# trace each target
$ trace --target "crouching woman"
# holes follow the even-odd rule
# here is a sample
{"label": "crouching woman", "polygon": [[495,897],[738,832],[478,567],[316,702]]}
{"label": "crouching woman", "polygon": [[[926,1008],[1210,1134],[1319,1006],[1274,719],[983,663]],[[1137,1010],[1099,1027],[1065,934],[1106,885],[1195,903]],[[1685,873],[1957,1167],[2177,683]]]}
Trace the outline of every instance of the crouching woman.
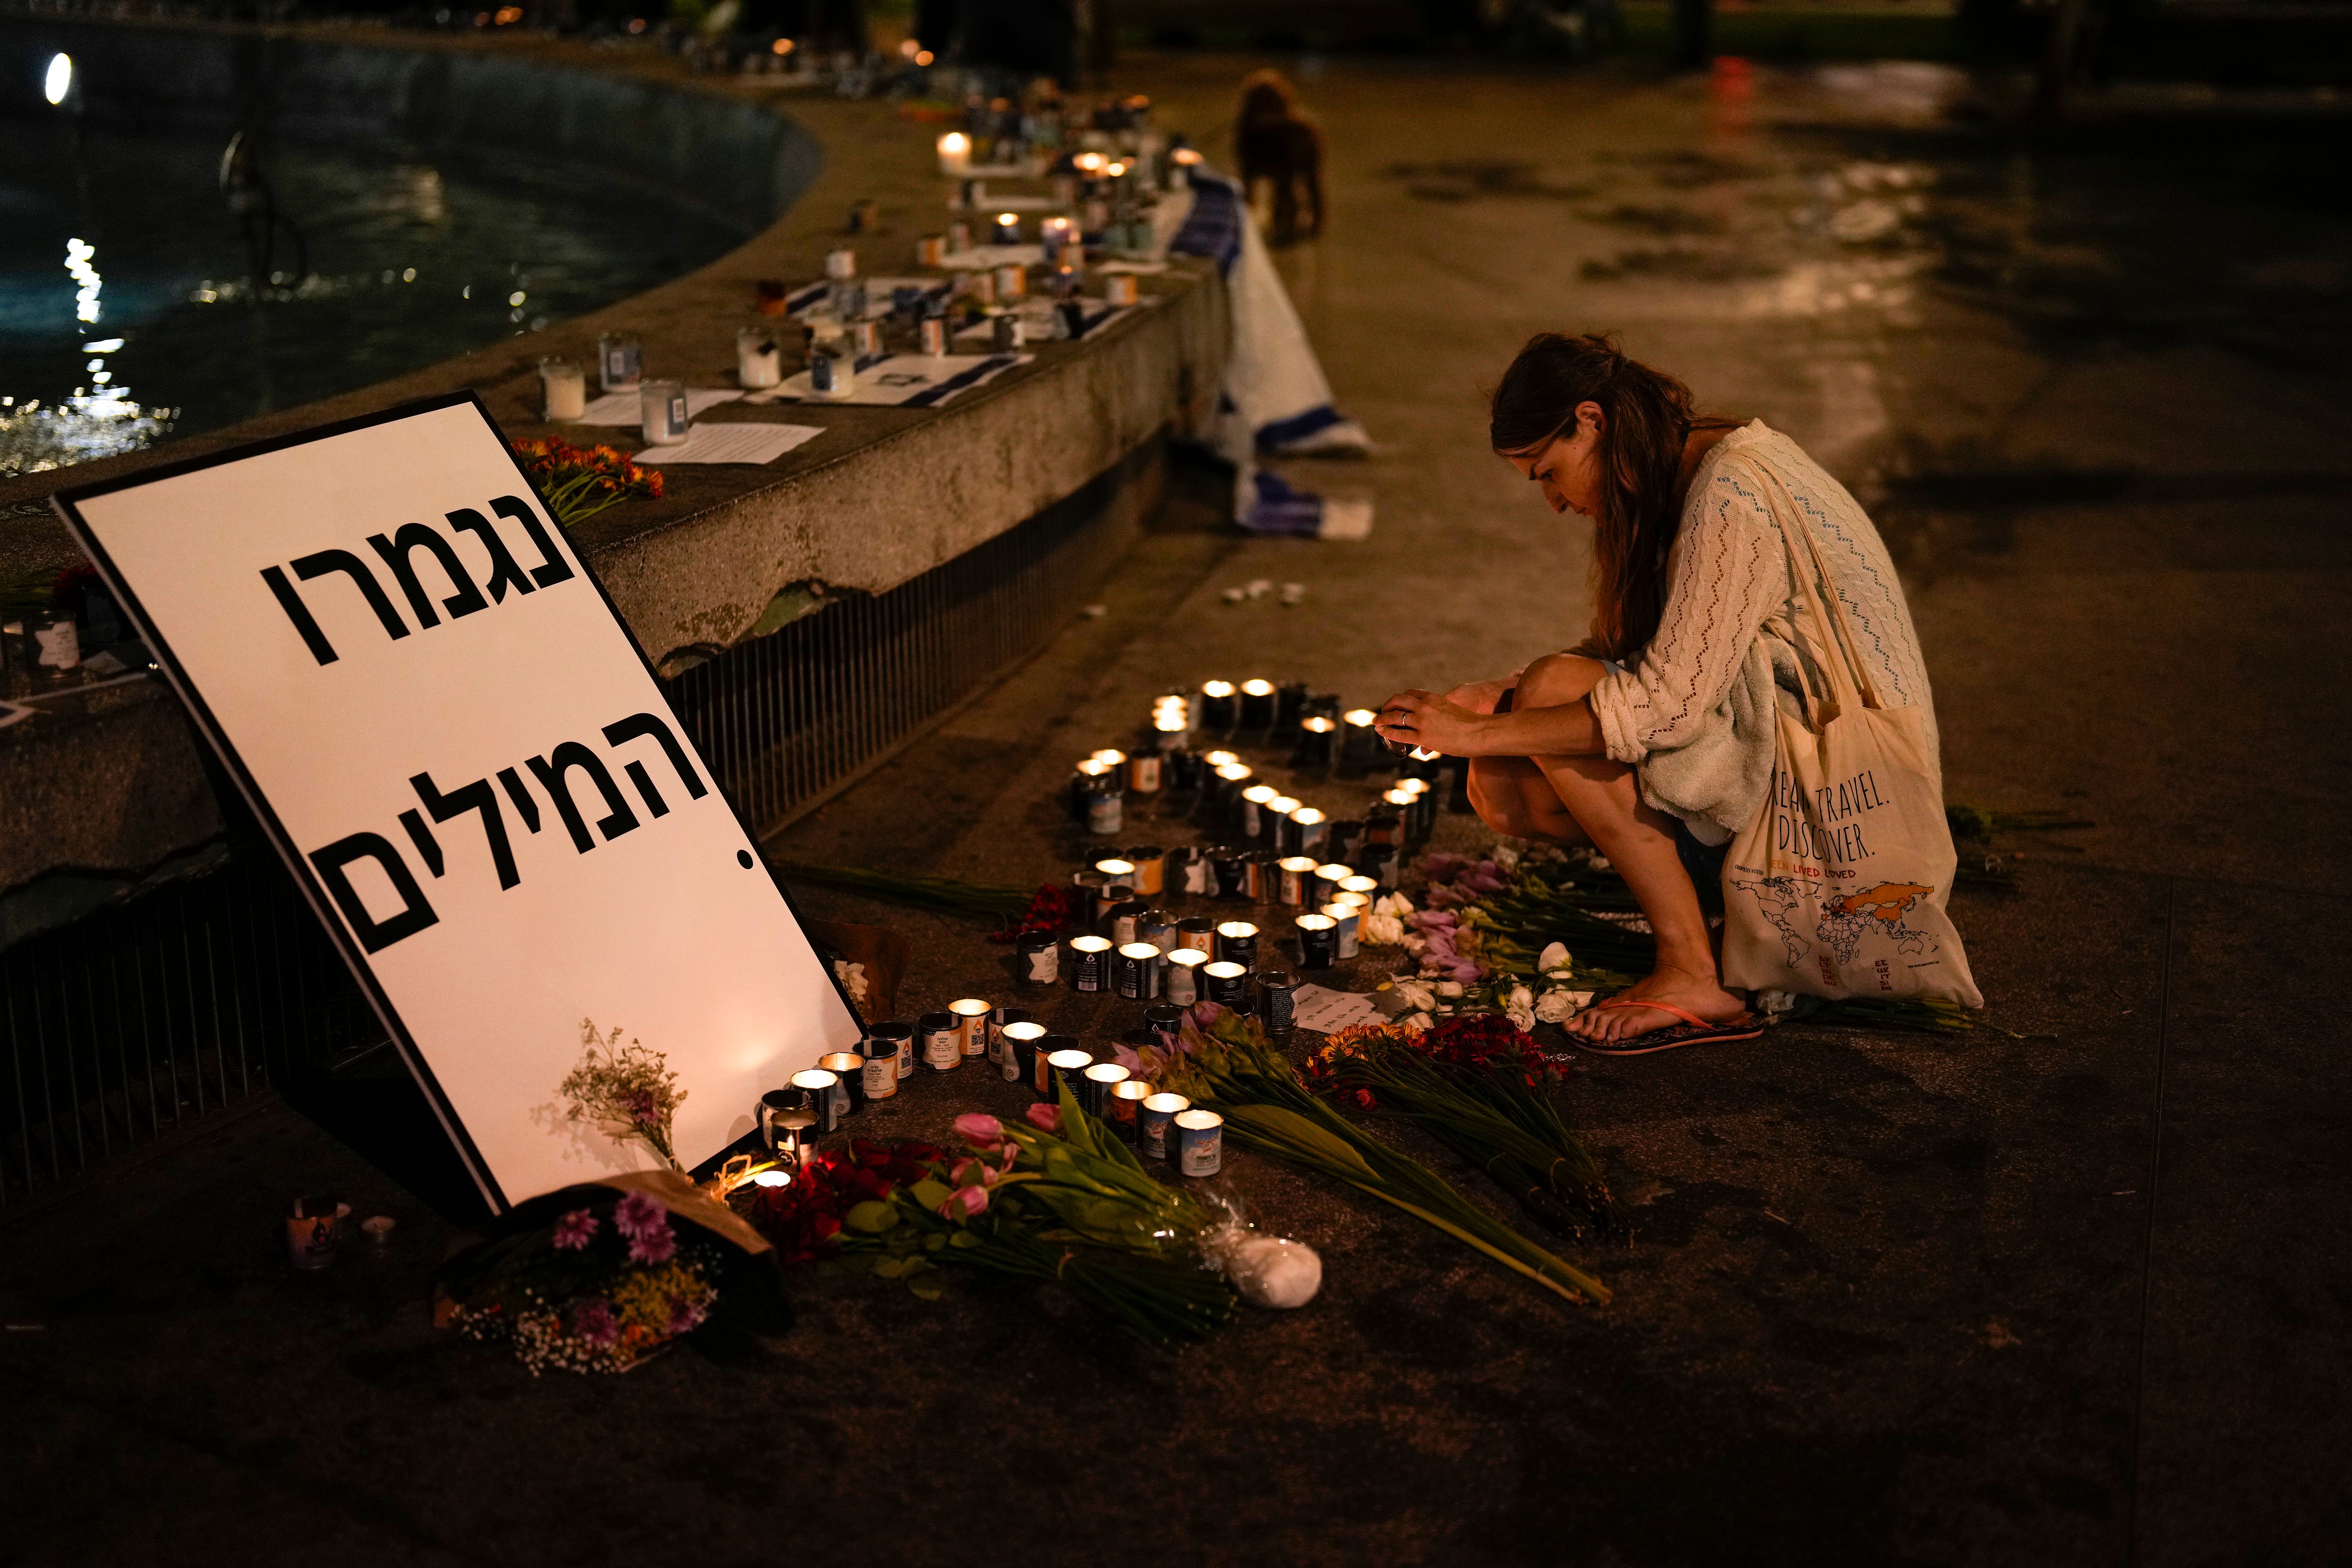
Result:
{"label": "crouching woman", "polygon": [[1603,337],[1544,333],[1530,341],[1506,373],[1490,408],[1490,445],[1538,489],[1553,513],[1575,513],[1593,525],[1593,606],[1588,639],[1571,651],[1539,657],[1513,675],[1438,693],[1411,689],[1387,700],[1378,723],[1390,739],[1470,759],[1470,795],[1484,821],[1503,834],[1598,851],[1624,877],[1657,940],[1657,967],[1635,984],[1584,1011],[1567,1026],[1585,1048],[1621,1056],[1757,1035],[1761,1024],[1721,982],[1706,910],[1717,907],[1725,848],[1763,808],[1774,768],[1776,711],[1799,712],[1800,679],[1824,689],[1795,571],[1811,557],[1782,534],[1768,495],[1811,531],[1826,573],[1813,585],[1843,605],[1859,663],[1886,704],[1921,709],[1928,758],[1937,749],[1930,688],[1911,618],[1885,544],[1858,503],[1793,441],[1760,422],[1695,415],[1689,390],[1673,377],[1626,357]]}

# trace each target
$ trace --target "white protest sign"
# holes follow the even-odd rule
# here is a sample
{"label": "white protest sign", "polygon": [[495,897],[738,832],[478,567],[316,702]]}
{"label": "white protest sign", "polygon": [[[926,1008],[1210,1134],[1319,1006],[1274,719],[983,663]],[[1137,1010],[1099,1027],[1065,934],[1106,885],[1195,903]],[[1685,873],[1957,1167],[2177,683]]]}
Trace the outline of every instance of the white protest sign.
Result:
{"label": "white protest sign", "polygon": [[61,494],[58,508],[131,616],[329,928],[494,1208],[577,1181],[657,1162],[567,1116],[556,1089],[581,1057],[583,1017],[663,1051],[687,1095],[674,1125],[677,1155],[692,1168],[751,1129],[756,1098],[828,1051],[855,1047],[860,1026],[602,590],[544,509],[478,402],[449,398]]}

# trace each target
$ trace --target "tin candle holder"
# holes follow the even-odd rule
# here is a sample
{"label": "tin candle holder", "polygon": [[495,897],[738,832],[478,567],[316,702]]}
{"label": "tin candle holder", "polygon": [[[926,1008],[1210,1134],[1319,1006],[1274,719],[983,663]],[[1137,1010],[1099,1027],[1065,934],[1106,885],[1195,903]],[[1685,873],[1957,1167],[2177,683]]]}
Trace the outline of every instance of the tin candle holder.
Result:
{"label": "tin candle holder", "polygon": [[1157,846],[1136,846],[1124,850],[1123,855],[1132,867],[1129,881],[1139,897],[1151,898],[1160,896],[1165,887],[1165,852]]}
{"label": "tin candle holder", "polygon": [[1195,1107],[1176,1112],[1171,1119],[1178,1152],[1174,1163],[1183,1175],[1201,1178],[1213,1176],[1221,1173],[1223,1117],[1216,1112]]}
{"label": "tin candle holder", "polygon": [[869,1104],[894,1098],[898,1090],[899,1077],[899,1057],[895,1039],[869,1037],[866,1042],[867,1051],[864,1057],[862,1084],[865,1099]]}
{"label": "tin candle holder", "polygon": [[1052,986],[1058,982],[1060,939],[1052,931],[1033,931],[1022,935],[1016,942],[1018,971],[1023,985],[1034,988]]}
{"label": "tin candle holder", "polygon": [[787,1118],[800,1119],[798,1124],[803,1127],[810,1124],[802,1094],[793,1089],[767,1090],[761,1097],[758,1108],[759,1131],[761,1144],[773,1153],[784,1147],[797,1149],[797,1131],[786,1126]]}
{"label": "tin candle holder", "polygon": [[1342,962],[1358,957],[1360,906],[1339,903],[1332,903],[1322,908],[1318,912],[1333,921],[1335,943],[1334,954],[1335,960]]}
{"label": "tin candle holder", "polygon": [[1286,1038],[1294,1025],[1296,981],[1286,973],[1276,970],[1261,970],[1251,978],[1257,1016],[1270,1037],[1277,1041]]}
{"label": "tin candle holder", "polygon": [[1139,1125],[1142,1103],[1155,1093],[1151,1085],[1129,1076],[1111,1084],[1106,1119],[1121,1141],[1130,1145],[1138,1145],[1139,1142]]}
{"label": "tin candle holder", "polygon": [[1128,760],[1125,770],[1128,790],[1139,795],[1159,793],[1162,786],[1163,758],[1158,750],[1135,754]]}
{"label": "tin candle holder", "polygon": [[1051,1051],[1045,1058],[1045,1072],[1038,1091],[1047,1100],[1058,1100],[1061,1087],[1066,1084],[1074,1100],[1079,1100],[1083,1109],[1084,1073],[1094,1062],[1093,1054],[1073,1046]]}
{"label": "tin candle holder", "polygon": [[1335,862],[1327,862],[1317,867],[1314,873],[1313,885],[1308,900],[1309,906],[1318,908],[1331,901],[1332,897],[1340,890],[1345,880],[1355,874],[1351,867]]}
{"label": "tin candle holder", "polygon": [[1131,1077],[1129,1069],[1115,1062],[1095,1062],[1084,1068],[1077,1096],[1081,1109],[1096,1120],[1107,1121],[1110,1119],[1110,1097],[1116,1087]]}
{"label": "tin candle holder", "polygon": [[1042,1042],[1049,1036],[1044,1026],[1026,1020],[1004,1026],[999,1073],[1005,1081],[1027,1084],[1034,1090],[1039,1076],[1037,1059]]}
{"label": "tin candle holder", "polygon": [[1190,1109],[1192,1103],[1186,1096],[1173,1092],[1163,1091],[1148,1095],[1141,1102],[1138,1121],[1138,1149],[1143,1158],[1168,1160],[1174,1141],[1170,1135],[1175,1117]]}
{"label": "tin candle holder", "polygon": [[941,1072],[952,1070],[961,1065],[961,1033],[955,1015],[943,1011],[921,1014],[915,1021],[914,1039],[917,1055],[926,1068]]}
{"label": "tin candle holder", "polygon": [[1132,887],[1137,868],[1134,863],[1122,855],[1097,859],[1093,864],[1092,869],[1102,874],[1107,880],[1098,886],[1106,887],[1116,884]]}
{"label": "tin candle holder", "polygon": [[1339,726],[1331,719],[1319,715],[1310,715],[1299,721],[1299,742],[1297,749],[1297,766],[1309,769],[1328,769],[1333,763],[1335,733]]}
{"label": "tin candle holder", "polygon": [[867,1036],[867,1055],[873,1055],[877,1041],[895,1045],[898,1062],[898,1077],[900,1083],[912,1081],[920,1055],[916,1040],[916,1025],[909,1020],[893,1020],[871,1026]]}
{"label": "tin candle holder", "polygon": [[1237,963],[1248,967],[1255,963],[1259,948],[1260,929],[1253,922],[1243,921],[1229,921],[1218,924],[1215,932],[1215,955],[1218,960]]}
{"label": "tin candle holder", "polygon": [[1296,840],[1295,853],[1313,858],[1324,847],[1328,822],[1327,815],[1318,808],[1305,805],[1290,814],[1289,823]]}
{"label": "tin candle holder", "polygon": [[1272,725],[1276,731],[1286,736],[1299,728],[1305,716],[1310,689],[1303,683],[1294,682],[1284,685],[1277,689]]}
{"label": "tin candle holder", "polygon": [[1181,945],[1168,952],[1162,979],[1163,995],[1169,1003],[1181,1006],[1191,1006],[1201,999],[1200,968],[1209,962],[1208,953],[1203,950]]}
{"label": "tin candle holder", "polygon": [[[1228,732],[1234,729],[1237,721],[1235,688],[1232,682],[1221,679],[1212,679],[1202,683],[1200,719],[1202,729],[1216,732]],[[1211,760],[1214,762],[1216,754],[1213,753]]]}
{"label": "tin candle holder", "polygon": [[1236,764],[1240,762],[1238,755],[1231,751],[1218,750],[1203,753],[1202,761],[1210,769],[1214,770]]}
{"label": "tin candle holder", "polygon": [[961,180],[968,176],[971,169],[971,142],[970,137],[961,131],[950,131],[937,138],[936,150],[940,174],[945,178]]}
{"label": "tin candle holder", "polygon": [[1315,913],[1300,915],[1295,922],[1301,955],[1300,963],[1301,969],[1318,970],[1330,968],[1339,961],[1337,921],[1328,914]]}
{"label": "tin candle holder", "polygon": [[1134,940],[1118,948],[1114,965],[1115,984],[1118,994],[1129,1000],[1150,1001],[1160,994],[1159,979],[1161,953],[1156,944]]}
{"label": "tin candle holder", "polygon": [[1089,934],[1073,938],[1070,942],[1073,988],[1079,993],[1098,994],[1107,991],[1110,983],[1109,956],[1114,944],[1107,938]]}
{"label": "tin candle holder", "polygon": [[993,1005],[984,999],[966,998],[949,1003],[948,1011],[956,1020],[960,1055],[967,1059],[990,1056],[989,1017]]}
{"label": "tin candle holder", "polygon": [[991,243],[1007,247],[1017,246],[1022,243],[1022,226],[1020,217],[1015,214],[1008,212],[997,215],[993,221]]}
{"label": "tin candle holder", "polygon": [[1266,731],[1274,726],[1276,689],[1271,681],[1255,678],[1241,684],[1238,728],[1244,731]]}
{"label": "tin candle holder", "polygon": [[1271,816],[1267,847],[1275,850],[1278,856],[1289,856],[1300,853],[1298,829],[1292,815],[1300,809],[1303,804],[1294,797],[1279,795],[1265,805],[1265,810]]}
{"label": "tin candle holder", "polygon": [[1201,972],[1206,993],[1205,999],[1238,1012],[1247,1012],[1251,1009],[1247,966],[1240,963],[1222,960],[1203,965]]}
{"label": "tin candle holder", "polygon": [[1144,1028],[1153,1043],[1165,1051],[1172,1052],[1179,1047],[1185,1012],[1183,1007],[1164,1003],[1147,1009],[1144,1017]]}
{"label": "tin candle holder", "polygon": [[[992,275],[999,301],[1009,304],[1025,299],[1028,294],[1028,280],[1025,268],[1013,263],[995,268]],[[1014,318],[1014,324],[1017,330],[1019,323]]]}
{"label": "tin candle holder", "polygon": [[825,277],[830,281],[844,282],[856,279],[858,274],[856,254],[854,248],[838,247],[826,252],[824,264]]}
{"label": "tin candle holder", "polygon": [[1293,856],[1278,861],[1277,902],[1289,907],[1305,907],[1307,901],[1309,884],[1318,868],[1311,856]]}
{"label": "tin candle holder", "polygon": [[1270,807],[1281,797],[1272,785],[1253,784],[1241,791],[1241,806],[1236,827],[1241,837],[1255,844],[1265,844],[1273,842],[1277,833]]}
{"label": "tin candle holder", "polygon": [[1368,770],[1379,761],[1383,749],[1379,734],[1373,727],[1377,715],[1372,710],[1356,709],[1342,714],[1341,765],[1349,770]]}
{"label": "tin candle holder", "polygon": [[1004,1031],[1013,1024],[1033,1022],[1033,1016],[1027,1009],[1008,1005],[1001,1005],[992,1009],[987,1020],[989,1041],[987,1054],[990,1059],[1001,1064],[1005,1059]]}
{"label": "tin candle holder", "polygon": [[853,1053],[834,1053],[819,1060],[830,1063],[856,1062],[854,1067],[819,1067],[794,1073],[790,1081],[791,1087],[802,1094],[802,1107],[812,1115],[811,1132],[823,1136],[837,1131],[845,1119],[864,1108],[862,1089],[851,1088],[850,1073],[862,1079],[864,1061]]}

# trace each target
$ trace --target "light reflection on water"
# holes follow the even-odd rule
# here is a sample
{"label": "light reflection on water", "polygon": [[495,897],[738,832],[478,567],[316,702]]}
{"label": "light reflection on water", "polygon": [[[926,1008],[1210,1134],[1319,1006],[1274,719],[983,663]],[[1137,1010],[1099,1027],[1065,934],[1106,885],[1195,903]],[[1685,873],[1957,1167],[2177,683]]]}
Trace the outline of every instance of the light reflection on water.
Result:
{"label": "light reflection on water", "polygon": [[583,178],[523,175],[490,183],[436,167],[402,147],[260,149],[257,163],[278,209],[299,229],[270,232],[261,277],[253,277],[253,204],[224,197],[221,149],[202,137],[89,133],[77,145],[55,119],[5,122],[11,156],[0,168],[0,475],[47,470],[229,424],[384,380],[647,289],[725,251],[743,237],[730,226]]}

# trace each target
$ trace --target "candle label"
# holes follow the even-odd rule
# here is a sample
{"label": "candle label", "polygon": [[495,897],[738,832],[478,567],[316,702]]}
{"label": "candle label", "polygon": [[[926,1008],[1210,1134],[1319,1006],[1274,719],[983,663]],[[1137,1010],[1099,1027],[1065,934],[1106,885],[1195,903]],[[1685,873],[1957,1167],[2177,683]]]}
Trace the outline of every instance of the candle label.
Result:
{"label": "candle label", "polygon": [[1185,1176],[1204,1177],[1219,1174],[1222,1167],[1222,1125],[1204,1128],[1179,1127],[1180,1169]]}
{"label": "candle label", "polygon": [[894,1051],[866,1058],[863,1072],[863,1084],[866,1096],[870,1100],[878,1100],[894,1097],[898,1087],[898,1057]]}
{"label": "candle label", "polygon": [[922,1057],[927,1066],[938,1070],[950,1070],[961,1065],[962,1055],[958,1030],[952,1026],[925,1031]]}
{"label": "candle label", "polygon": [[1058,951],[1056,945],[1046,945],[1032,951],[1027,955],[1027,979],[1033,984],[1051,984],[1056,983],[1058,978]]}
{"label": "candle label", "polygon": [[1165,1160],[1167,1156],[1167,1138],[1175,1111],[1155,1111],[1145,1108],[1138,1115],[1138,1143],[1139,1152],[1146,1157]]}

